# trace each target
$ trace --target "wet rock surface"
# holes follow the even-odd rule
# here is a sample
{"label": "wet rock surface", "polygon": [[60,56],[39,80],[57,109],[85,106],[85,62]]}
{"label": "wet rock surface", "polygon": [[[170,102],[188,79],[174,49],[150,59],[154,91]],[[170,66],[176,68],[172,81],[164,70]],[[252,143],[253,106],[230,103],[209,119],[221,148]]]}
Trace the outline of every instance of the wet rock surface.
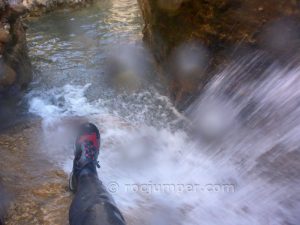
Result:
{"label": "wet rock surface", "polygon": [[25,7],[18,5],[9,5],[9,3],[3,0],[1,0],[0,3],[0,98],[9,93],[14,95],[17,91],[27,86],[31,80],[32,74],[32,70],[30,60],[28,55],[26,39],[26,30],[22,22],[21,17],[26,11]]}
{"label": "wet rock surface", "polygon": [[[271,0],[264,1],[254,0],[249,1],[235,0],[214,0],[210,1],[198,0],[138,0],[140,5],[145,23],[144,32],[144,39],[154,54],[157,61],[163,68],[164,72],[167,76],[171,94],[176,103],[180,106],[192,95],[199,91],[210,77],[209,72],[222,62],[224,62],[224,55],[228,55],[228,51],[235,50],[239,45],[257,46],[260,39],[260,35],[267,25],[283,17],[289,17],[299,22],[300,9],[299,2],[291,0],[286,1],[284,0],[277,1]],[[175,62],[170,60],[177,49],[188,42],[197,42],[207,48],[213,57],[208,63],[208,70],[200,71],[193,79],[181,77],[168,68]],[[282,36],[285,32],[280,27],[270,36]],[[272,43],[272,41],[267,40],[267,43]],[[281,41],[285,43],[288,41]]]}
{"label": "wet rock surface", "polygon": [[68,210],[72,195],[68,190],[67,185],[67,175],[60,169],[47,160],[47,158],[40,153],[38,149],[43,146],[40,136],[42,130],[40,121],[36,120],[21,123],[8,130],[4,133],[0,133],[0,148],[2,155],[0,176],[4,186],[9,192],[2,196],[6,198],[11,195],[8,213],[6,216],[6,224],[68,224]]}
{"label": "wet rock surface", "polygon": [[[48,126],[39,119],[32,119],[24,120],[8,128],[4,131],[0,132],[0,151],[3,155],[0,164],[1,169],[0,174],[0,181],[4,185],[0,187],[0,216],[5,215],[5,225],[27,224],[32,225],[69,225],[69,209],[73,196],[68,187],[68,174],[63,170],[64,166],[60,163],[66,161],[73,152],[73,145],[69,145],[70,140],[73,140],[79,125],[86,121],[86,118],[80,117],[67,117]],[[115,117],[97,117],[90,118],[92,122],[105,123],[123,126],[129,126]],[[139,223],[133,215],[123,212],[128,224],[137,224]],[[105,148],[112,144],[113,140],[102,146]],[[104,132],[101,128],[99,132]],[[101,175],[99,172],[99,177],[101,180]],[[10,192],[4,192],[6,190]]]}
{"label": "wet rock surface", "polygon": [[24,0],[19,3],[26,7],[29,11],[29,15],[32,16],[39,16],[45,13],[50,12],[56,9],[61,8],[79,8],[87,6],[93,2],[93,0],[36,0],[38,1],[32,0]]}

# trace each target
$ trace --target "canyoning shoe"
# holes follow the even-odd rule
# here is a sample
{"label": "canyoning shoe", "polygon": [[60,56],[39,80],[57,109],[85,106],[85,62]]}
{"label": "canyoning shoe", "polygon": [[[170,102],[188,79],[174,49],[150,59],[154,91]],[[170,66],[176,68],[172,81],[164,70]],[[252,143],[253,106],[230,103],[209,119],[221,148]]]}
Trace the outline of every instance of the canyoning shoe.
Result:
{"label": "canyoning shoe", "polygon": [[78,135],[75,142],[75,148],[73,165],[73,169],[70,175],[69,182],[69,187],[71,191],[76,191],[77,181],[76,181],[79,174],[84,173],[96,173],[96,167],[100,168],[98,161],[97,161],[99,153],[100,143],[100,134],[98,128],[94,124],[90,123],[86,123],[80,126]]}

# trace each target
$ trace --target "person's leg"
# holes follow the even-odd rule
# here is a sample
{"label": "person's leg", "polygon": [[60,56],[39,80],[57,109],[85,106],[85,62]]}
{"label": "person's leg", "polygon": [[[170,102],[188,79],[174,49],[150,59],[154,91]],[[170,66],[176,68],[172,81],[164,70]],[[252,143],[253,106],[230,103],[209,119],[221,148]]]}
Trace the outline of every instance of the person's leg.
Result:
{"label": "person's leg", "polygon": [[125,225],[125,221],[121,213],[116,206],[110,194],[106,190],[101,181],[98,179],[97,174],[87,173],[78,177],[77,186],[77,190],[74,198],[71,205],[69,215],[69,219],[70,225]]}
{"label": "person's leg", "polygon": [[84,124],[80,130],[76,141],[75,160],[74,158],[73,170],[70,179],[70,189],[76,194],[72,202],[69,213],[69,219],[70,225],[125,225],[125,221],[121,213],[116,206],[112,198],[98,178],[96,168],[99,151],[100,141],[100,135],[98,130],[94,124]]}

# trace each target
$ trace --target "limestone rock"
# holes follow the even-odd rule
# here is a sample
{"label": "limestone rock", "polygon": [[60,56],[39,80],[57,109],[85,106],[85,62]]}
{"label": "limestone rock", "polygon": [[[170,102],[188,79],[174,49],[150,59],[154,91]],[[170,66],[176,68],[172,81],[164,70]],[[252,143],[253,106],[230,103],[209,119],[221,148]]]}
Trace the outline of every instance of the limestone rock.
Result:
{"label": "limestone rock", "polygon": [[0,65],[0,94],[3,93],[8,92],[11,87],[17,87],[20,89],[26,87],[31,80],[32,72],[31,63],[28,55],[26,39],[26,32],[22,23],[22,20],[20,16],[24,14],[27,10],[21,5],[11,5],[6,1],[0,0]]}
{"label": "limestone rock", "polygon": [[[188,97],[194,95],[209,78],[208,73],[199,73],[198,84],[192,83],[187,80],[183,81],[178,81],[177,77],[169,71],[170,59],[178,47],[187,42],[194,41],[198,42],[208,49],[213,57],[209,62],[209,71],[216,67],[224,58],[222,54],[232,48],[237,44],[243,43],[252,47],[257,45],[259,35],[266,25],[283,17],[293,17],[299,24],[300,10],[299,1],[289,0],[267,0],[263,1],[259,0],[200,0],[138,0],[145,23],[144,32],[144,40],[152,51],[158,63],[163,69],[166,75],[165,77],[170,85],[170,92],[176,102],[185,102]],[[191,86],[201,87],[190,89]],[[278,29],[279,35],[282,35]],[[183,91],[186,94],[182,95]]]}
{"label": "limestone rock", "polygon": [[66,8],[64,7],[72,8],[83,7],[87,5],[90,5],[88,4],[94,1],[92,0],[21,0],[21,4],[25,7],[26,7],[29,12],[30,16],[39,16],[43,14],[54,10],[58,8]]}

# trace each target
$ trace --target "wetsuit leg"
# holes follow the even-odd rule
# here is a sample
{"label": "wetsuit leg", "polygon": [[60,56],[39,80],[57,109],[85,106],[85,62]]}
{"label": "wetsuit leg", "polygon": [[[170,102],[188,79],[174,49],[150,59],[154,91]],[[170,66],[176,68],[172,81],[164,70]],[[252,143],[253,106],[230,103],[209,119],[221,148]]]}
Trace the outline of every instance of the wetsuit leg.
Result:
{"label": "wetsuit leg", "polygon": [[87,173],[79,176],[77,183],[77,190],[74,198],[71,205],[69,213],[69,219],[70,225],[125,225],[125,221],[121,213],[116,206],[111,196],[107,191],[100,180],[98,178],[97,174],[93,173]]}

